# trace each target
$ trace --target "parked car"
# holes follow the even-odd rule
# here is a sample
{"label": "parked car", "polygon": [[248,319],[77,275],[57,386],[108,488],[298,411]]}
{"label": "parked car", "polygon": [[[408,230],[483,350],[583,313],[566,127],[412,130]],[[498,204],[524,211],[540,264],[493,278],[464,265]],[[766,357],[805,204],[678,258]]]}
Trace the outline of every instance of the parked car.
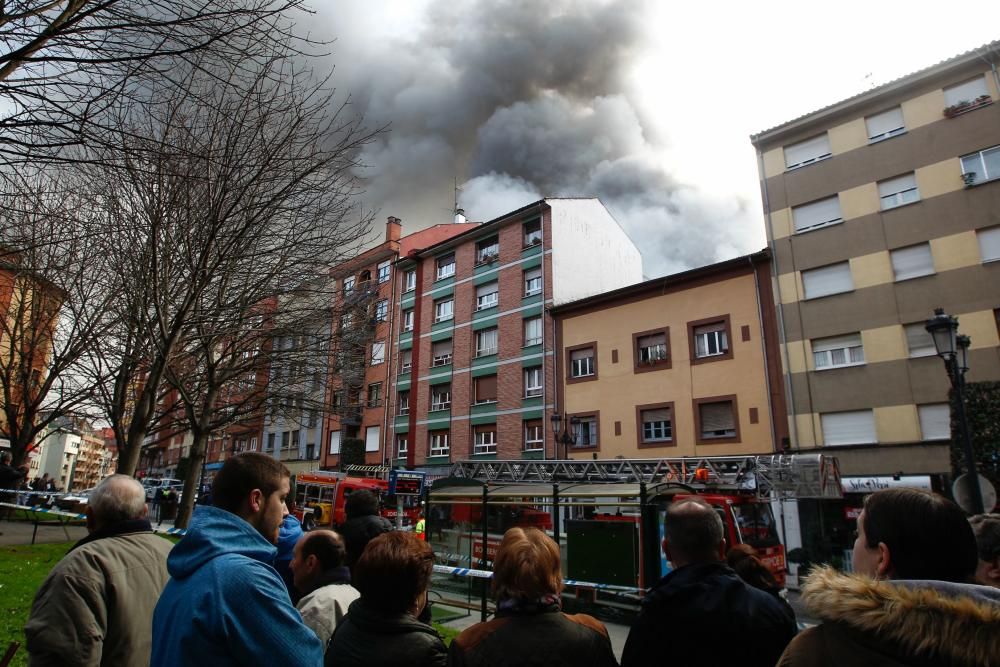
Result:
{"label": "parked car", "polygon": [[170,478],[148,478],[143,481],[143,485],[146,491],[146,497],[147,501],[152,501],[157,490],[161,488],[171,488],[179,495],[183,488],[183,481],[178,479]]}

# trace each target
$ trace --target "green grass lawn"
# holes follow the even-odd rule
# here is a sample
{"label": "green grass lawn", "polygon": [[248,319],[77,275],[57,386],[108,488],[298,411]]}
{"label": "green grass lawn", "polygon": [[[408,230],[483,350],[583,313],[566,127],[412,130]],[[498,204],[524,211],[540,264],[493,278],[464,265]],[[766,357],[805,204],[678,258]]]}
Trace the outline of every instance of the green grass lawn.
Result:
{"label": "green grass lawn", "polygon": [[[20,642],[21,646],[12,663],[12,667],[23,667],[27,665],[27,655],[23,627],[27,620],[35,593],[53,567],[69,550],[73,542],[0,547],[0,593],[0,617],[3,621],[0,625],[0,656],[12,640]],[[442,636],[447,645],[460,632],[434,621],[433,626]],[[175,543],[179,538],[164,536]]]}
{"label": "green grass lawn", "polygon": [[35,593],[54,565],[66,554],[73,542],[0,547],[0,571],[3,575],[0,579],[0,616],[5,620],[0,625],[0,654],[4,652],[11,641],[18,641],[22,645],[11,664],[15,666],[27,665],[27,654],[24,642],[23,626],[27,620]]}

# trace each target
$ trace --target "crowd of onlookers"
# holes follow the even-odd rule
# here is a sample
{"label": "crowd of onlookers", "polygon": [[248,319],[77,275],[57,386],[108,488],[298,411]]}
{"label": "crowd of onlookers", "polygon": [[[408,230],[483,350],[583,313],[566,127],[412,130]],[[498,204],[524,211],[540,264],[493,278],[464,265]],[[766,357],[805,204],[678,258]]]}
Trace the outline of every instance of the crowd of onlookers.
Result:
{"label": "crowd of onlookers", "polygon": [[[199,505],[185,537],[175,546],[151,531],[142,485],[130,477],[115,474],[92,491],[87,512],[88,534],[59,562],[38,591],[25,630],[31,665],[470,665],[618,665],[606,627],[591,615],[563,613],[560,549],[548,535],[534,528],[510,528],[503,537],[493,562],[492,590],[497,610],[491,620],[468,627],[447,647],[430,623],[428,594],[435,557],[431,546],[414,532],[395,531],[378,513],[377,499],[368,491],[354,492],[346,504],[347,522],[338,530],[303,531],[288,511],[289,471],[270,456],[250,453],[228,459],[214,480],[211,506]],[[805,582],[801,597],[821,623],[799,632],[794,613],[776,581],[751,548],[739,545],[726,552],[722,521],[713,507],[695,498],[673,503],[665,514],[663,548],[674,568],[647,592],[624,647],[621,666],[684,665],[1000,665],[1000,516],[987,514],[969,521],[955,504],[930,492],[895,488],[870,495],[858,520],[852,575],[817,567]]]}

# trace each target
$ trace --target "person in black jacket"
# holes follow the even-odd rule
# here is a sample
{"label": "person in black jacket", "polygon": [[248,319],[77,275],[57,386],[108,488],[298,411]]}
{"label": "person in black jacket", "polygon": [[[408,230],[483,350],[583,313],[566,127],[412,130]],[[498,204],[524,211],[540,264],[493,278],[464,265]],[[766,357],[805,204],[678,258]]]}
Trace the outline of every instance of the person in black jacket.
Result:
{"label": "person in black jacket", "polygon": [[337,626],[326,652],[325,664],[341,667],[441,667],[446,664],[447,650],[440,636],[431,626],[417,620],[427,603],[427,594],[433,568],[434,555],[430,545],[416,537],[413,533],[392,531],[378,536],[370,541],[354,568],[351,580],[362,596],[349,605],[347,616]]}
{"label": "person in black jacket", "polygon": [[498,548],[494,565],[493,590],[497,603],[497,613],[493,620],[471,626],[454,639],[449,650],[449,666],[454,667],[518,667],[528,664],[543,664],[549,667],[576,667],[581,664],[599,667],[618,667],[606,628],[600,621],[586,614],[569,615],[561,612],[562,581],[559,548],[551,538],[538,529],[514,527],[506,532]]}
{"label": "person in black jacket", "polygon": [[344,524],[338,531],[344,540],[347,552],[347,567],[352,569],[360,557],[369,541],[379,535],[394,530],[391,522],[378,514],[378,498],[370,491],[362,489],[354,491],[345,499],[344,510],[347,519]]}
{"label": "person in black jacket", "polygon": [[773,666],[796,633],[796,626],[793,618],[779,601],[772,596],[745,583],[721,559],[725,544],[722,521],[714,509],[701,499],[688,499],[671,505],[666,514],[663,548],[675,569],[657,583],[643,601],[641,611],[628,636],[622,658],[622,667],[647,667],[654,664],[668,664],[672,667],[691,665],[702,667],[741,665],[741,667]]}

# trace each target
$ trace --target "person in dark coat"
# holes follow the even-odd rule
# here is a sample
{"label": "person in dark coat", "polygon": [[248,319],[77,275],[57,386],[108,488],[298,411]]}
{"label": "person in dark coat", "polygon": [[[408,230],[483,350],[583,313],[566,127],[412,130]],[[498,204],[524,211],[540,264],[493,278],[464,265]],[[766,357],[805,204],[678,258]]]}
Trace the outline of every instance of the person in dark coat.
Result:
{"label": "person in dark coat", "polygon": [[378,514],[378,499],[374,493],[364,489],[353,491],[346,499],[344,507],[346,518],[344,525],[338,531],[344,540],[347,552],[347,566],[352,570],[370,540],[379,535],[393,530],[392,522]]}
{"label": "person in dark coat", "polygon": [[466,628],[450,645],[448,660],[451,667],[517,667],[528,664],[543,664],[549,667],[576,667],[580,665],[599,667],[618,667],[606,628],[600,621],[586,614],[569,615],[561,612],[561,597],[562,583],[559,548],[551,538],[538,529],[514,527],[506,532],[499,546],[494,563],[493,590],[498,605],[495,619]]}
{"label": "person in dark coat", "polygon": [[726,556],[726,562],[743,581],[756,588],[772,595],[782,603],[794,619],[795,611],[782,595],[782,588],[768,567],[760,560],[755,549],[747,544],[738,544],[729,549]]}
{"label": "person in dark coat", "polygon": [[[11,465],[12,459],[11,452],[5,451],[0,454],[0,502],[15,503],[17,496],[13,492],[18,488],[22,481],[27,476],[27,472],[21,468],[15,468]],[[0,518],[8,517],[11,510],[8,508],[0,507]]]}
{"label": "person in dark coat", "polygon": [[350,604],[347,615],[337,626],[326,652],[325,665],[343,667],[442,667],[446,664],[447,650],[440,636],[432,627],[418,620],[427,603],[428,590],[432,573],[434,557],[431,547],[412,533],[391,531],[372,539],[355,565],[351,580],[362,596]]}
{"label": "person in dark coat", "polygon": [[735,664],[745,667],[772,667],[796,633],[795,621],[782,604],[772,596],[745,583],[721,559],[725,544],[722,521],[714,509],[702,500],[693,498],[674,503],[668,509],[664,525],[665,531],[663,547],[674,569],[659,581],[643,600],[641,611],[628,636],[622,658],[622,667],[646,667],[657,664],[667,664],[673,667],[731,667]]}

